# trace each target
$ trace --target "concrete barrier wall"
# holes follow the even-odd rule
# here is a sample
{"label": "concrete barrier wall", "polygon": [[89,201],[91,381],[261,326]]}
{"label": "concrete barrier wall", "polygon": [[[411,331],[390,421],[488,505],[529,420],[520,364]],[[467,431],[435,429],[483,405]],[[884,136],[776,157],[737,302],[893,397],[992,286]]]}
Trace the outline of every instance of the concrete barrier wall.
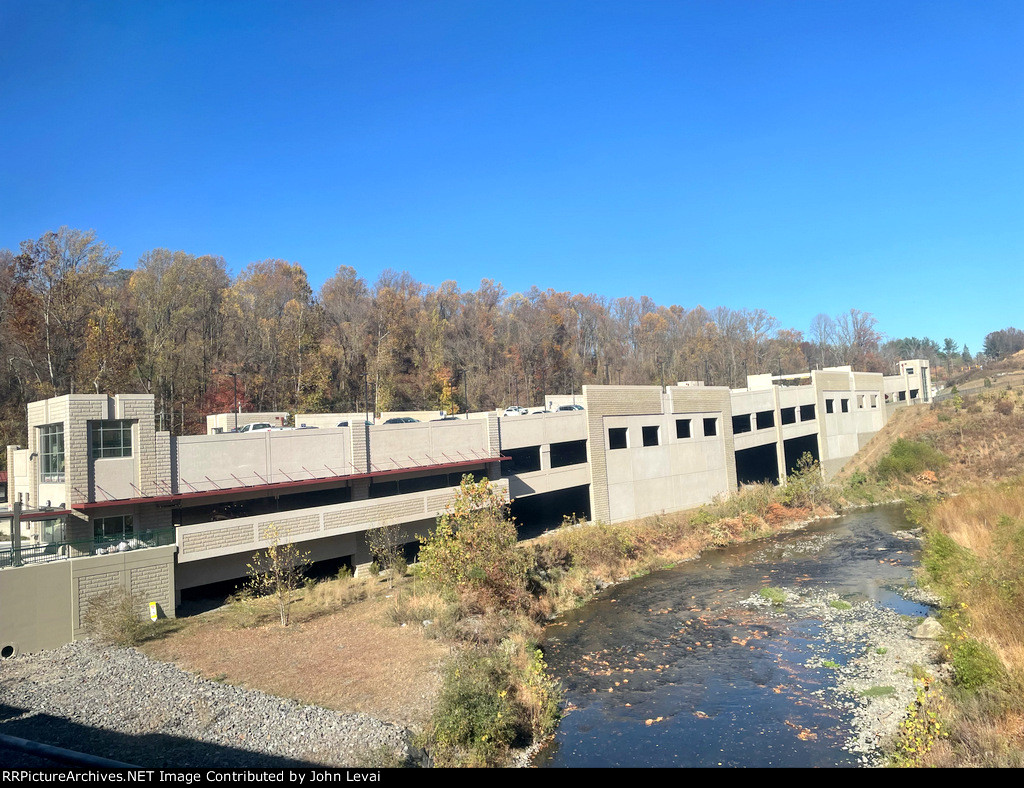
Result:
{"label": "concrete barrier wall", "polygon": [[180,437],[175,440],[176,454],[174,488],[176,492],[206,491],[215,489],[319,478],[360,472],[351,465],[349,429],[342,428],[327,430],[303,430]]}
{"label": "concrete barrier wall", "polygon": [[372,470],[413,469],[420,465],[433,465],[487,458],[495,456],[489,444],[488,435],[488,421],[481,419],[469,419],[435,422],[425,422],[408,424],[378,425],[369,428],[370,444],[369,448]]}
{"label": "concrete barrier wall", "polygon": [[585,411],[575,411],[544,414],[533,414],[503,417],[499,419],[502,450],[555,443],[583,440],[587,439],[587,426]]}
{"label": "concrete barrier wall", "polygon": [[[285,512],[184,526],[177,529],[178,565],[241,553],[249,555],[268,546],[271,526],[275,527],[283,541],[304,542],[347,533],[359,532],[385,525],[408,523],[434,518],[442,512],[458,491],[458,486],[425,491]],[[493,480],[494,488],[508,493],[508,480]]]}
{"label": "concrete barrier wall", "polygon": [[103,556],[93,556],[0,570],[0,650],[8,648],[14,653],[26,653],[58,647],[86,634],[83,620],[91,601],[123,589],[139,596],[141,603],[139,615],[149,618],[148,602],[156,602],[161,615],[174,617],[174,555],[177,547],[171,545]]}

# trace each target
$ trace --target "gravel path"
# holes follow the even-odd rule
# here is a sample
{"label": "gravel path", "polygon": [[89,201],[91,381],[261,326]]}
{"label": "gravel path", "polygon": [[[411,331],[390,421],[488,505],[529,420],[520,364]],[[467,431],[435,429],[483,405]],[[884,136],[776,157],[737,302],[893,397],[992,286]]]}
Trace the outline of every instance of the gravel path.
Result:
{"label": "gravel path", "polygon": [[393,766],[412,757],[408,731],[363,714],[344,714],[197,677],[170,664],[154,661],[135,649],[102,648],[84,640],[48,651],[0,661],[0,733],[41,742],[146,767],[206,767]]}

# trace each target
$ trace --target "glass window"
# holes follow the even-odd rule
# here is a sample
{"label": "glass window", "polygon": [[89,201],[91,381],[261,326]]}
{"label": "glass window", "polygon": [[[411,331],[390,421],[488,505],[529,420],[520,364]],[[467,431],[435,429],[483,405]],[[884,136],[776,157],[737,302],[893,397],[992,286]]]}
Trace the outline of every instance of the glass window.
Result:
{"label": "glass window", "polygon": [[90,421],[91,458],[131,457],[132,453],[132,421],[125,420]]}
{"label": "glass window", "polygon": [[705,437],[717,435],[717,418],[703,418],[704,430]]}
{"label": "glass window", "polygon": [[123,515],[94,519],[94,536],[97,541],[121,540],[131,537],[133,533],[133,515]]}
{"label": "glass window", "polygon": [[691,419],[676,419],[676,430],[677,438],[682,439],[691,438]]}
{"label": "glass window", "polygon": [[659,445],[659,426],[642,426],[642,439],[644,447]]}
{"label": "glass window", "polygon": [[63,482],[65,469],[64,436],[64,426],[62,423],[43,426],[39,428],[39,451],[41,466],[41,482]]}

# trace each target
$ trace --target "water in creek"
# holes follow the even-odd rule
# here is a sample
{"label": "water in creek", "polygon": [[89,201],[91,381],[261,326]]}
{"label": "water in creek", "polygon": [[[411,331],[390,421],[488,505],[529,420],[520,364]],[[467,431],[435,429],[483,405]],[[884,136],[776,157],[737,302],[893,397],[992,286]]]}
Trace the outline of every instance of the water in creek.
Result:
{"label": "water in creek", "polygon": [[856,766],[859,759],[842,747],[851,729],[851,710],[827,699],[836,674],[821,667],[821,657],[846,660],[850,643],[829,643],[820,616],[778,613],[771,605],[750,604],[762,588],[776,587],[837,594],[850,604],[867,600],[908,616],[926,616],[929,608],[908,600],[894,590],[911,583],[918,542],[905,536],[908,525],[897,507],[880,507],[828,521],[775,539],[706,552],[699,560],[612,587],[592,603],[551,624],[545,649],[549,666],[563,684],[568,709],[554,738],[533,761],[539,767],[679,767]]}

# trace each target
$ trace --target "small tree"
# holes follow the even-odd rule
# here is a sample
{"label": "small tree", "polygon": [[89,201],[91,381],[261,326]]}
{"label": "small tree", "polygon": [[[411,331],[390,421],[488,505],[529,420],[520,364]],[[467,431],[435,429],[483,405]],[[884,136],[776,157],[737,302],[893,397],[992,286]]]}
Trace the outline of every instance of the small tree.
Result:
{"label": "small tree", "polygon": [[528,567],[528,556],[518,547],[516,525],[508,516],[508,500],[502,491],[496,490],[486,478],[476,483],[471,475],[465,475],[455,498],[437,520],[437,526],[431,535],[421,538],[420,561],[425,576],[435,581],[444,589],[463,594],[471,594],[486,607],[514,605],[522,596]]}
{"label": "small tree", "polygon": [[367,531],[366,536],[367,545],[377,565],[380,570],[387,570],[389,587],[393,587],[396,574],[403,574],[406,569],[400,525],[392,524]]}
{"label": "small tree", "polygon": [[294,591],[300,586],[305,569],[311,564],[309,553],[298,549],[295,544],[288,542],[282,544],[280,531],[275,524],[270,524],[267,529],[267,538],[269,545],[266,549],[255,554],[252,563],[247,566],[251,585],[256,593],[276,596],[282,627],[288,626],[290,622],[290,608],[294,598]]}

